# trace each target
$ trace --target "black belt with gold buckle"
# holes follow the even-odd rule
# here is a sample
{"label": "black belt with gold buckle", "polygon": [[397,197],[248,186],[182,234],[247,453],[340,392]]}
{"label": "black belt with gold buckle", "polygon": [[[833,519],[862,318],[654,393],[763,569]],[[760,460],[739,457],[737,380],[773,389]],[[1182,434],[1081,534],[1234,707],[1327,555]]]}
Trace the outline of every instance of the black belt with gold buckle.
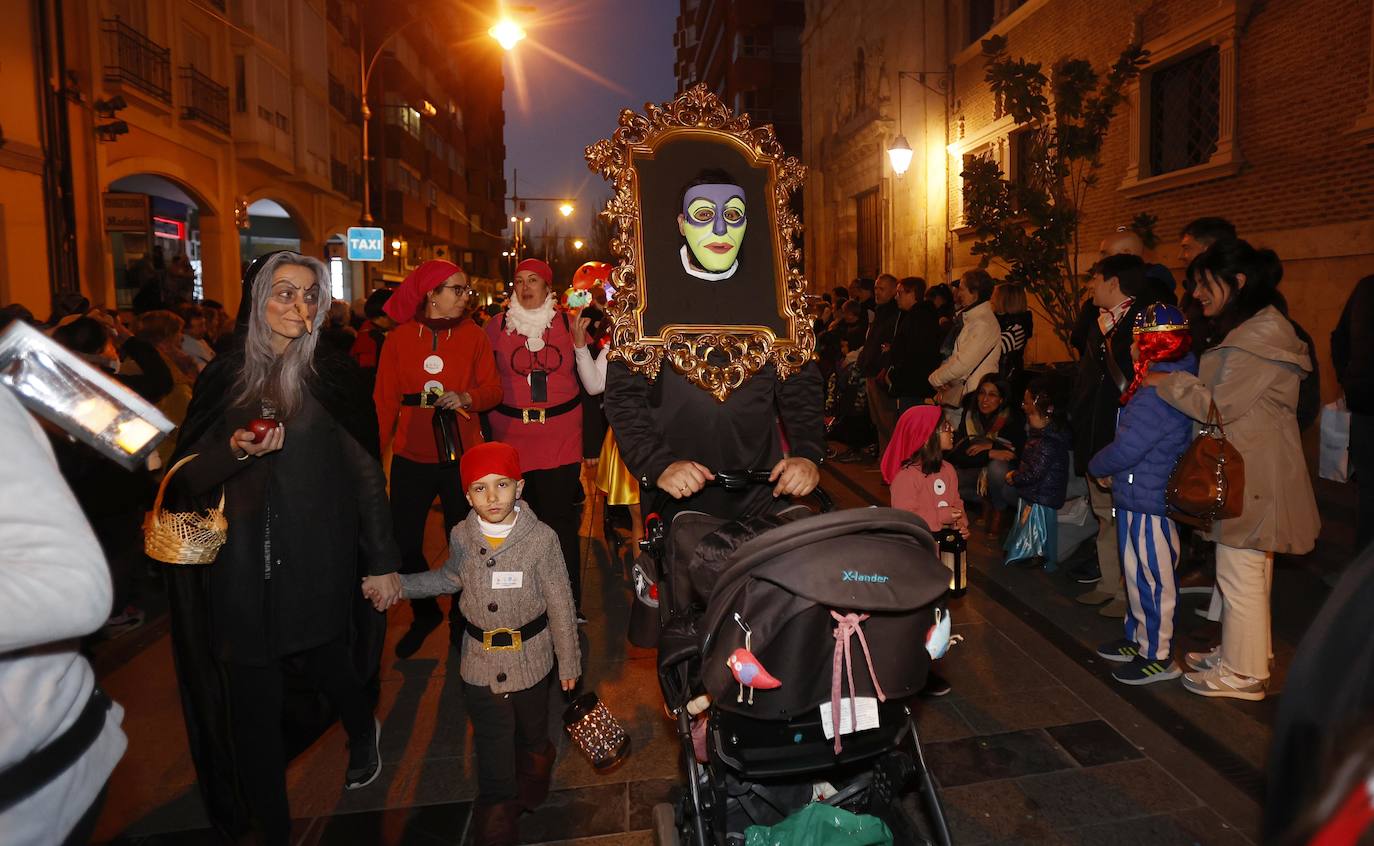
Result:
{"label": "black belt with gold buckle", "polygon": [[438,399],[442,397],[443,393],[439,391],[426,391],[426,392],[402,394],[401,400],[401,404],[405,406],[412,406],[424,408],[433,408]]}
{"label": "black belt with gold buckle", "polygon": [[520,408],[502,404],[498,404],[493,410],[505,416],[519,419],[526,424],[533,422],[544,424],[548,418],[555,417],[578,408],[582,404],[580,395],[558,405],[544,408]]}
{"label": "black belt with gold buckle", "polygon": [[543,614],[517,629],[507,628],[498,628],[490,630],[484,630],[470,623],[465,623],[465,629],[468,635],[481,642],[484,649],[490,651],[521,650],[524,641],[545,630],[548,623],[547,614]]}

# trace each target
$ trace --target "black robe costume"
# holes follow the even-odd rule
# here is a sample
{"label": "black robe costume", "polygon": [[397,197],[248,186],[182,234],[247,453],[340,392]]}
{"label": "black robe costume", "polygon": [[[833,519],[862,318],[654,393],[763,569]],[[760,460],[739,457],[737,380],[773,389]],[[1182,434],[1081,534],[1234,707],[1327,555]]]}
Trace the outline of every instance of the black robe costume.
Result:
{"label": "black robe costume", "polygon": [[[604,409],[626,465],[645,488],[650,488],[673,461],[693,459],[713,471],[770,470],[784,456],[777,423],[781,419],[791,457],[807,458],[819,466],[825,455],[824,392],[817,364],[810,361],[786,380],[779,379],[773,365],[768,364],[721,402],[666,364],[653,382],[617,361],[608,364]],[[729,519],[768,511],[773,501],[771,486],[753,485],[740,492],[709,486],[688,500],[671,502],[665,511],[695,510]]]}
{"label": "black robe costume", "polygon": [[[250,815],[236,771],[231,736],[225,663],[219,658],[213,636],[210,591],[213,563],[205,566],[171,566],[165,568],[171,619],[172,645],[189,745],[206,811],[213,825],[235,837],[248,830]],[[346,435],[354,440],[374,461],[380,454],[376,414],[361,374],[352,358],[318,342],[309,393]],[[243,340],[252,311],[252,280],[270,255],[259,256],[245,271],[234,345],[227,354],[216,357],[199,376],[178,441],[174,461],[181,458],[231,411],[234,384],[243,365]],[[289,758],[299,754],[332,725],[337,716],[322,694],[288,675],[282,728]],[[352,602],[347,638],[358,676],[375,703],[381,654],[386,627],[386,615],[375,611],[358,590]],[[211,502],[178,494],[175,476],[168,495],[169,508],[205,507]],[[358,579],[368,572],[368,557],[358,555]]]}

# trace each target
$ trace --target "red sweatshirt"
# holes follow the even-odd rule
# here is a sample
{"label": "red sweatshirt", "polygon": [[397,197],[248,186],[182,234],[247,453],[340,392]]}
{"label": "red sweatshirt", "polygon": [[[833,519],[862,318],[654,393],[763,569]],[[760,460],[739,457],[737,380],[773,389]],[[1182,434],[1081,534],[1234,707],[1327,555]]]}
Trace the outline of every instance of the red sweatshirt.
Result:
{"label": "red sweatshirt", "polygon": [[464,447],[483,442],[477,412],[489,410],[501,401],[502,389],[490,346],[482,330],[469,320],[463,319],[446,328],[436,330],[418,321],[408,322],[392,330],[382,348],[374,391],[381,441],[384,447],[394,437],[393,454],[421,463],[435,463],[438,459],[432,425],[433,409],[401,404],[403,395],[423,393],[429,387],[471,395],[473,404],[468,419],[458,415],[459,430]]}
{"label": "red sweatshirt", "polygon": [[913,513],[925,520],[931,531],[938,531],[945,522],[953,522],[958,529],[967,526],[967,517],[962,517],[956,521],[950,510],[964,511],[964,505],[959,494],[957,471],[947,462],[943,462],[938,473],[926,475],[918,465],[907,466],[900,471],[891,483],[890,490],[892,507]]}

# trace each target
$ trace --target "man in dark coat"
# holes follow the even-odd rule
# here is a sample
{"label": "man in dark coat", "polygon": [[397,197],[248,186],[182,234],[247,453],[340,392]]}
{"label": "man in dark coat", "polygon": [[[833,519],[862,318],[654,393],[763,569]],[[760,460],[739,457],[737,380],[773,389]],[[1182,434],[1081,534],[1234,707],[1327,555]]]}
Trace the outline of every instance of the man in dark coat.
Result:
{"label": "man in dark coat", "polygon": [[938,315],[932,306],[923,300],[927,282],[919,277],[907,277],[898,282],[895,300],[898,312],[894,325],[886,379],[896,400],[898,415],[907,408],[921,403],[935,395],[929,383],[929,375],[941,364],[940,347],[942,338]]}
{"label": "man in dark coat", "polygon": [[1374,540],[1374,274],[1360,280],[1347,300],[1336,328],[1331,334],[1331,354],[1337,377],[1344,391],[1347,404],[1351,414],[1349,448],[1358,490],[1357,546],[1362,549]]}
{"label": "man in dark coat", "polygon": [[870,417],[878,433],[878,457],[883,455],[896,424],[896,402],[876,377],[890,365],[893,336],[900,310],[895,300],[897,280],[893,275],[884,273],[876,279],[874,287],[875,312],[859,358],[860,371],[865,378]]}
{"label": "man in dark coat", "polygon": [[[1104,258],[1093,267],[1092,288],[1096,319],[1085,323],[1084,342],[1068,412],[1073,433],[1074,468],[1084,475],[1091,457],[1114,440],[1121,396],[1128,387],[1133,368],[1131,353],[1132,331],[1136,316],[1156,300],[1145,274],[1146,264],[1138,255],[1120,254]],[[1099,524],[1097,546],[1100,581],[1095,589],[1077,598],[1084,605],[1106,605],[1098,612],[1107,617],[1123,617],[1126,610],[1110,492],[1088,479],[1090,501]]]}

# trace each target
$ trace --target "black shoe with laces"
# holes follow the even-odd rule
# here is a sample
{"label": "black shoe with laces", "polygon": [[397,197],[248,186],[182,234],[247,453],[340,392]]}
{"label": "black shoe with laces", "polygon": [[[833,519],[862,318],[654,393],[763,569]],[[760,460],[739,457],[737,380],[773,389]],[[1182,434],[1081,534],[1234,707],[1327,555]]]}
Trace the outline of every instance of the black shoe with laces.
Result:
{"label": "black shoe with laces", "polygon": [[346,772],[345,785],[346,790],[355,790],[371,784],[379,776],[381,765],[379,744],[380,740],[380,724],[374,716],[371,737],[356,740],[350,739],[349,767]]}

